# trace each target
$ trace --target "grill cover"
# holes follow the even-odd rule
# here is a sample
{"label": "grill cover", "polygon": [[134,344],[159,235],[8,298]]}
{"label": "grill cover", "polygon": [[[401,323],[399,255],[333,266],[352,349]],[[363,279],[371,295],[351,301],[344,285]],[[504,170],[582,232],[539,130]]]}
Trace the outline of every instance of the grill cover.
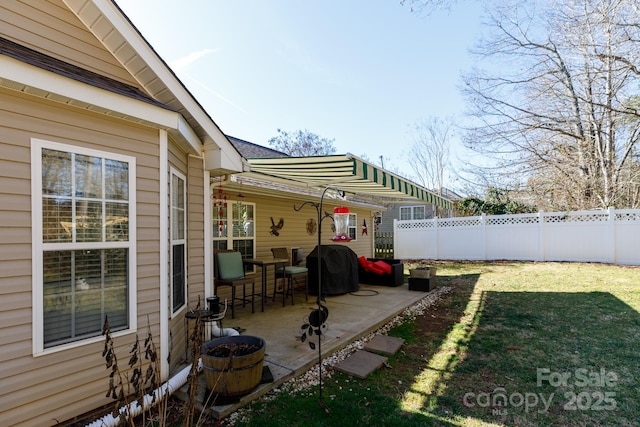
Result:
{"label": "grill cover", "polygon": [[[321,258],[322,295],[338,295],[350,292],[357,291],[359,288],[357,255],[348,246],[334,244],[332,245],[322,245],[320,253]],[[318,295],[318,246],[306,257],[306,266],[308,269],[308,281],[309,293],[313,295]]]}

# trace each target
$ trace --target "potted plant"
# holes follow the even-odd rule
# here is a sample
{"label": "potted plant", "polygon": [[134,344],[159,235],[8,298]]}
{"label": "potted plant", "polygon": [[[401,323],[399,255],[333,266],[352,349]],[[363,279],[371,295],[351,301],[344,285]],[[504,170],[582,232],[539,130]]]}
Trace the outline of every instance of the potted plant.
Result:
{"label": "potted plant", "polygon": [[236,335],[217,338],[203,344],[201,348],[201,358],[207,387],[211,392],[224,397],[237,397],[247,394],[257,387],[261,382],[266,343],[264,339],[258,337],[246,335]]}

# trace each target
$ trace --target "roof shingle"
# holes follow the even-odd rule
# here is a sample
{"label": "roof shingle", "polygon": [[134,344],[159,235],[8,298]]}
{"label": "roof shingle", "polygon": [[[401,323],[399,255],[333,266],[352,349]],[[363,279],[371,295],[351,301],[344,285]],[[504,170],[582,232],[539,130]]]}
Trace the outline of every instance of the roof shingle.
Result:
{"label": "roof shingle", "polygon": [[39,52],[4,38],[0,36],[0,53],[12,58],[34,66],[80,82],[124,96],[151,104],[165,109],[172,110],[168,106],[154,99],[135,87],[63,61]]}

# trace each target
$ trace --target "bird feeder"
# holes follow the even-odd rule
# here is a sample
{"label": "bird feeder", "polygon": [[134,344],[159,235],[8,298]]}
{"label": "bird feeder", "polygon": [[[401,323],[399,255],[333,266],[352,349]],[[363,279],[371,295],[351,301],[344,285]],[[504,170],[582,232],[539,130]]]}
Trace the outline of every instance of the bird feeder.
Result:
{"label": "bird feeder", "polygon": [[335,242],[349,242],[351,239],[348,234],[349,218],[349,207],[335,207],[334,210],[334,214],[333,216],[335,228],[335,236],[331,239]]}

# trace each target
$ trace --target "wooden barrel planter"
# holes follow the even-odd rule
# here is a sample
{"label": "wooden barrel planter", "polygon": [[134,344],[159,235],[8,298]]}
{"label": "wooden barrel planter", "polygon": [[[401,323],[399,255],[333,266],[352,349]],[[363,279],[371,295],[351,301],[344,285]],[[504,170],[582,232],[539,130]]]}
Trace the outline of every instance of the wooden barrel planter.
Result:
{"label": "wooden barrel planter", "polygon": [[258,337],[246,335],[238,335],[217,338],[203,344],[201,348],[201,357],[205,379],[208,390],[220,396],[232,398],[247,394],[257,387],[261,382],[266,343],[264,339]]}

